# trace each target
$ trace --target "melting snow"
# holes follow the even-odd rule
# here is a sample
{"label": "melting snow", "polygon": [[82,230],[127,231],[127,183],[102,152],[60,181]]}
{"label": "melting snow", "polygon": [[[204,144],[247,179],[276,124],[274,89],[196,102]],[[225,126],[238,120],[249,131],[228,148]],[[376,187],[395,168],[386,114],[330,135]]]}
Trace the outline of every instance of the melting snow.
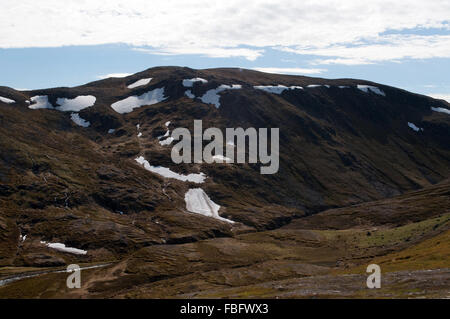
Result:
{"label": "melting snow", "polygon": [[172,137],[168,137],[167,139],[159,141],[160,145],[164,146],[165,145],[169,145],[173,142],[174,138]]}
{"label": "melting snow", "polygon": [[192,99],[196,98],[195,97],[195,95],[190,91],[192,90],[186,90],[185,93],[186,96]]}
{"label": "melting snow", "polygon": [[141,137],[142,136],[142,132],[139,132],[137,135],[137,137]]}
{"label": "melting snow", "polygon": [[152,79],[153,78],[143,78],[145,79],[141,79],[127,86],[130,90],[131,89],[141,86],[147,85]]}
{"label": "melting snow", "polygon": [[193,87],[194,83],[196,82],[207,83],[208,81],[202,78],[193,78],[191,79],[184,79],[182,82],[183,86],[186,87]]}
{"label": "melting snow", "polygon": [[135,159],[139,164],[143,165],[144,168],[149,171],[157,174],[167,178],[171,178],[176,179],[182,181],[186,181],[196,183],[203,183],[206,178],[205,173],[183,175],[174,172],[168,168],[160,166],[153,166],[142,156]]}
{"label": "melting snow", "polygon": [[138,108],[144,105],[152,105],[160,102],[168,98],[164,96],[164,88],[157,88],[139,96],[131,96],[129,97],[114,103],[111,106],[115,111],[121,114],[132,112],[134,108]]}
{"label": "melting snow", "polygon": [[347,88],[351,88],[348,86],[340,86],[338,87],[342,89]]}
{"label": "melting snow", "polygon": [[42,244],[46,244],[47,247],[63,252],[64,252],[81,255],[85,255],[87,252],[87,251],[75,248],[70,247],[66,247],[64,244],[60,243],[49,243],[43,242],[41,241]]}
{"label": "melting snow", "polygon": [[53,105],[48,101],[48,96],[46,95],[42,95],[44,96],[34,96],[29,99],[34,103],[28,106],[31,109],[53,109]]}
{"label": "melting snow", "polygon": [[196,213],[209,217],[215,218],[219,220],[231,223],[235,223],[233,221],[225,218],[220,217],[218,213],[220,206],[212,201],[204,191],[200,188],[196,188],[194,189],[190,189],[186,192],[185,196],[186,208],[189,212]]}
{"label": "melting snow", "polygon": [[231,85],[227,85],[221,84],[218,88],[209,90],[201,97],[202,102],[208,104],[214,104],[216,108],[220,108],[220,96],[217,94],[223,91],[228,89],[232,90],[237,89],[241,89],[242,87],[241,85],[235,84]]}
{"label": "melting snow", "polygon": [[362,91],[366,93],[372,92],[379,95],[385,96],[385,94],[382,90],[377,87],[368,85],[357,85],[357,88]]}
{"label": "melting snow", "polygon": [[58,98],[56,102],[59,106],[56,107],[57,110],[62,111],[70,111],[77,112],[86,108],[90,107],[94,105],[97,98],[91,95],[86,95],[88,96],[77,96],[77,97],[73,99],[63,98]]}
{"label": "melting snow", "polygon": [[423,128],[420,128],[418,127],[414,124],[410,122],[408,122],[408,126],[412,129],[417,132],[421,130],[423,131]]}
{"label": "melting snow", "polygon": [[91,95],[83,96],[78,96],[74,99],[62,98],[58,98],[56,102],[58,106],[54,107],[48,100],[47,94],[42,96],[34,96],[29,99],[34,103],[28,106],[31,109],[54,109],[65,112],[66,111],[78,112],[79,111],[94,105],[97,98]]}
{"label": "melting snow", "polygon": [[71,113],[71,118],[74,123],[82,127],[88,127],[90,126],[90,122],[85,120],[80,117],[78,113]]}
{"label": "melting snow", "polygon": [[23,242],[26,240],[27,236],[28,235],[24,235],[20,234],[19,239],[22,243]]}
{"label": "melting snow", "polygon": [[288,87],[283,85],[279,85],[275,86],[269,85],[265,86],[262,85],[258,86],[254,86],[255,89],[262,90],[271,93],[276,94],[280,94],[285,90],[287,90],[304,89],[300,86],[292,86]]}
{"label": "melting snow", "polygon": [[445,108],[440,107],[434,108],[436,107],[431,107],[431,110],[436,112],[447,113],[445,114],[450,114],[450,110]]}
{"label": "melting snow", "polygon": [[107,133],[110,134],[114,133],[115,131],[115,129],[109,129]]}
{"label": "melting snow", "polygon": [[167,130],[165,134],[158,137],[158,139],[160,139],[164,137],[168,137],[170,134],[170,130]]}
{"label": "melting snow", "polygon": [[15,100],[10,99],[5,97],[0,96],[0,101],[5,103],[10,104],[15,103]]}
{"label": "melting snow", "polygon": [[231,159],[222,155],[215,155],[211,158],[215,161],[213,162],[221,163],[225,162],[227,163],[231,162]]}
{"label": "melting snow", "polygon": [[[173,142],[174,138],[168,136],[170,135],[170,131],[168,128],[166,132],[164,135],[158,137],[159,141],[160,139],[161,141],[159,142],[160,144],[161,145],[169,145]],[[167,121],[165,124],[166,128],[167,127],[170,125],[171,121]],[[162,140],[161,139],[165,137],[169,137],[163,140]]]}

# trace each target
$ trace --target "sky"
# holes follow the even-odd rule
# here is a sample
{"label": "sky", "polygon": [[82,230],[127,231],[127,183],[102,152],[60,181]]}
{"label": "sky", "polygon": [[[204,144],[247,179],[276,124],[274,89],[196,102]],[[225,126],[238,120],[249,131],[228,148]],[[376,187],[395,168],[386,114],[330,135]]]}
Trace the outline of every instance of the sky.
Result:
{"label": "sky", "polygon": [[359,1],[349,0],[293,1],[287,0],[229,1],[196,0],[184,1],[110,0],[106,1],[90,0],[0,0],[0,85],[21,89],[33,89],[60,86],[74,86],[111,76],[125,76],[154,66],[169,65],[187,66],[192,68],[239,67],[275,73],[295,74],[328,78],[360,78],[398,87],[411,91],[450,100],[450,0],[381,0]]}

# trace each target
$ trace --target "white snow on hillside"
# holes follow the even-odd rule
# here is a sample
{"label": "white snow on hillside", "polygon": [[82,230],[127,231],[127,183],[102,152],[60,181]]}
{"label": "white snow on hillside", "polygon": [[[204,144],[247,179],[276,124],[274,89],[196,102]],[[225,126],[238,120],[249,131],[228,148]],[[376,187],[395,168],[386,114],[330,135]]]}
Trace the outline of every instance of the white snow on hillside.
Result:
{"label": "white snow on hillside", "polygon": [[152,105],[163,101],[168,98],[164,96],[164,88],[157,88],[139,96],[131,96],[119,101],[115,102],[111,106],[115,111],[121,114],[132,112],[134,108],[138,108],[145,105]]}
{"label": "white snow on hillside", "polygon": [[288,87],[283,85],[279,85],[275,86],[271,85],[261,85],[257,86],[254,86],[255,89],[262,90],[270,93],[277,94],[281,94],[284,90],[288,90],[303,89],[303,87],[299,86],[292,86]]}
{"label": "white snow on hillside", "polygon": [[357,85],[357,88],[362,91],[366,93],[372,92],[379,95],[385,96],[385,94],[382,90],[377,87],[368,85]]}
{"label": "white snow on hillside", "polygon": [[145,79],[141,79],[127,86],[130,90],[131,89],[141,86],[147,85],[152,79],[153,78],[143,78]]}
{"label": "white snow on hillside", "polygon": [[71,113],[71,118],[74,123],[82,127],[88,127],[90,126],[90,122],[85,120],[80,117],[78,113]]}
{"label": "white snow on hillside", "polygon": [[186,87],[193,87],[194,83],[197,82],[205,83],[209,82],[205,79],[201,78],[194,78],[190,79],[184,79],[182,82],[183,86]]}
{"label": "white snow on hillside", "polygon": [[186,181],[196,183],[203,183],[207,176],[203,173],[196,174],[194,173],[186,175],[179,174],[174,172],[168,168],[160,166],[153,166],[142,156],[138,156],[135,160],[147,170],[167,178],[171,178],[186,182]]}
{"label": "white snow on hillside", "polygon": [[168,129],[165,134],[158,137],[158,139],[163,139],[161,138],[168,137],[170,134],[170,130]]}
{"label": "white snow on hillside", "polygon": [[200,188],[196,188],[194,189],[190,189],[186,192],[185,196],[186,208],[189,212],[200,214],[205,216],[210,217],[226,222],[230,223],[234,223],[233,221],[225,218],[220,217],[218,213],[220,206],[212,201],[204,191]]}
{"label": "white snow on hillside", "polygon": [[[166,133],[163,135],[158,137],[160,145],[169,145],[173,142],[174,138],[172,137],[170,137],[170,129],[167,129]],[[167,127],[170,125],[171,121],[167,121],[165,124],[166,128]],[[167,137],[166,139],[162,140],[160,140],[164,138]]]}
{"label": "white snow on hillside", "polygon": [[34,96],[29,99],[34,103],[28,106],[31,109],[54,109],[65,112],[68,111],[77,112],[84,109],[94,105],[97,98],[91,95],[83,96],[78,96],[74,99],[64,98],[57,98],[57,106],[55,107],[49,102],[47,94],[40,96]]}
{"label": "white snow on hillside", "polygon": [[447,113],[445,114],[450,114],[450,110],[445,108],[440,107],[434,108],[436,107],[431,107],[431,110],[436,112]]}
{"label": "white snow on hillside", "polygon": [[231,159],[222,155],[215,155],[211,158],[215,161],[213,162],[220,163],[224,163],[222,162],[230,163],[231,161]]}
{"label": "white snow on hillside", "polygon": [[85,96],[77,96],[77,97],[73,99],[63,98],[58,98],[56,102],[58,105],[55,109],[65,112],[66,111],[70,111],[77,112],[94,105],[96,100],[96,97],[91,95],[87,95]]}
{"label": "white snow on hillside", "polygon": [[10,104],[15,103],[15,100],[10,99],[5,97],[0,96],[0,101],[4,103]]}
{"label": "white snow on hillside", "polygon": [[350,88],[351,87],[347,86],[343,85],[345,86],[340,86],[338,87],[342,89],[346,88]]}
{"label": "white snow on hillside", "polygon": [[408,126],[412,129],[417,132],[421,130],[423,131],[423,128],[421,128],[417,127],[414,123],[408,122]]}
{"label": "white snow on hillside", "polygon": [[168,137],[167,139],[159,141],[159,144],[163,146],[168,145],[169,145],[173,142],[174,138],[172,137]]}
{"label": "white snow on hillside", "polygon": [[231,90],[240,89],[243,87],[242,86],[238,84],[227,85],[221,84],[218,88],[209,90],[201,97],[202,102],[208,104],[214,104],[216,108],[220,108],[220,96],[217,94],[219,93],[226,90]]}
{"label": "white snow on hillside", "polygon": [[46,244],[47,247],[63,252],[75,254],[80,255],[84,255],[88,253],[86,252],[88,251],[70,247],[66,247],[65,244],[59,243],[49,243],[43,242],[41,241],[42,244]]}
{"label": "white snow on hillside", "polygon": [[48,102],[48,97],[47,95],[43,95],[41,96],[34,96],[30,98],[31,102],[33,102],[34,103],[27,106],[31,109],[52,109],[54,108],[52,104]]}
{"label": "white snow on hillside", "polygon": [[192,90],[186,90],[185,92],[185,96],[190,97],[188,98],[194,99],[195,97],[195,95],[190,91]]}

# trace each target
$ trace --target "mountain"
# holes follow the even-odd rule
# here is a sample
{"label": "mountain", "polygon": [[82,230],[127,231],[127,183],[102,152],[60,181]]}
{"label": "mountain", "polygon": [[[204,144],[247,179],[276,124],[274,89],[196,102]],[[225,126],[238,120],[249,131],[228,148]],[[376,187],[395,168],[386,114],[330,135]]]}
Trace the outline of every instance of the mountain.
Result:
{"label": "mountain", "polygon": [[[280,280],[296,280],[333,277],[341,278],[343,272],[352,271],[371,260],[416,249],[420,261],[432,241],[445,262],[433,264],[430,260],[420,264],[438,270],[429,274],[450,280],[445,268],[450,268],[448,238],[450,155],[450,103],[385,85],[357,79],[328,79],[271,74],[241,69],[213,69],[199,70],[177,67],[157,67],[123,78],[109,78],[80,86],[23,91],[0,86],[0,267],[0,278],[16,278],[28,273],[50,272],[72,263],[104,266],[83,271],[90,276],[89,288],[69,292],[63,279],[57,290],[52,283],[55,278],[63,278],[64,274],[52,273],[10,283],[0,288],[0,297],[10,297],[32,284],[29,297],[81,296],[85,297],[266,296],[285,295],[274,288]],[[260,174],[261,164],[208,163],[176,164],[171,160],[171,134],[175,128],[187,128],[193,133],[194,120],[203,120],[203,128],[279,128],[279,171],[275,174]],[[388,266],[400,273],[392,278],[392,285],[402,280],[401,271],[424,270],[413,263],[414,258],[400,267]],[[438,286],[426,295],[443,293]],[[361,295],[349,288],[349,297]],[[330,289],[317,292],[324,295],[332,294]],[[419,274],[416,284],[427,279]],[[306,296],[296,291],[295,296]]]}

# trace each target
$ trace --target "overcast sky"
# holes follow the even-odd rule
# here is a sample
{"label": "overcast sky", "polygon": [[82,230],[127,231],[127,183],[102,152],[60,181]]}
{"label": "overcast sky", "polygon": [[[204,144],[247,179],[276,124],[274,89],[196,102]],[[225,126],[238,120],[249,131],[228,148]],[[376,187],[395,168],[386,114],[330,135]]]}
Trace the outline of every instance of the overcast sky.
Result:
{"label": "overcast sky", "polygon": [[77,85],[113,74],[118,76],[139,71],[156,65],[177,65],[201,68],[229,66],[251,68],[269,72],[298,74],[331,78],[345,77],[362,78],[400,87],[416,92],[450,98],[450,0],[368,1],[336,1],[332,0],[310,1],[232,1],[192,0],[186,1],[110,0],[106,1],[88,0],[0,0],[0,84],[20,88],[34,88]]}

